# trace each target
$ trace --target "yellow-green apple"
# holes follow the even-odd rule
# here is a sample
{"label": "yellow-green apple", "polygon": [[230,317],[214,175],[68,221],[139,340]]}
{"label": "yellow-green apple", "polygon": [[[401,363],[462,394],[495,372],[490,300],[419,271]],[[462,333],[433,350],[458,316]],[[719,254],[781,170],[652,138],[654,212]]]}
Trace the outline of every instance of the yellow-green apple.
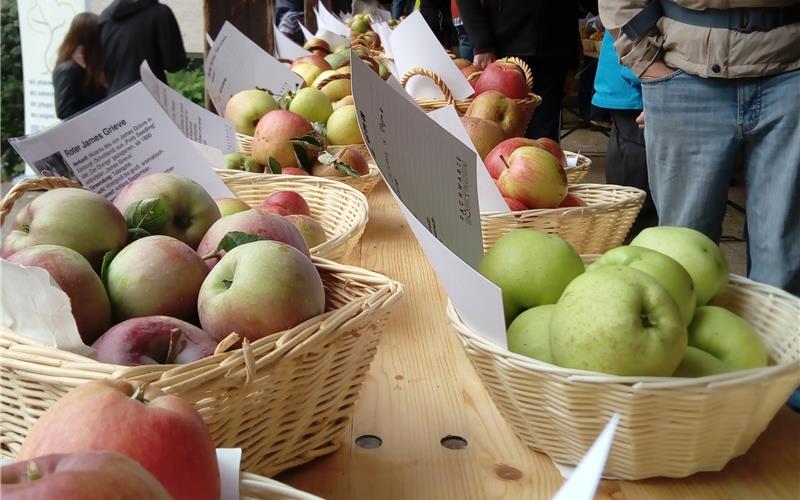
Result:
{"label": "yellow-green apple", "polygon": [[354,19],[351,25],[351,31],[357,33],[365,33],[369,30],[369,25],[367,21],[363,19]]}
{"label": "yellow-green apple", "polygon": [[99,270],[104,254],[120,249],[128,240],[128,232],[125,220],[113,204],[101,196],[87,190],[76,188],[59,188],[44,193],[40,195],[18,212],[4,241],[2,255],[7,257],[18,251],[35,245],[48,244],[64,246],[75,250],[87,259],[95,269]]}
{"label": "yellow-green apple", "polygon": [[307,256],[293,247],[280,242],[263,240],[247,243],[236,247],[226,253],[209,274],[201,289],[198,304],[200,322],[204,330],[221,340],[233,331],[252,341],[277,332],[291,328],[323,312],[325,305],[325,294],[323,284],[318,271]]}
{"label": "yellow-green apple", "polygon": [[291,71],[302,77],[306,86],[310,88],[314,81],[324,70],[313,64],[306,62],[302,62],[300,63],[296,63],[291,66]]}
{"label": "yellow-green apple", "polygon": [[307,119],[296,113],[286,110],[276,110],[264,116],[259,122],[254,133],[253,141],[251,147],[251,156],[257,162],[265,165],[269,164],[270,159],[276,160],[282,168],[295,167],[299,166],[297,156],[291,142],[293,138],[301,137],[313,131],[313,127]]}
{"label": "yellow-green apple", "polygon": [[577,195],[573,193],[568,192],[564,199],[558,206],[559,208],[570,207],[581,207],[586,206],[586,202]]}
{"label": "yellow-green apple", "polygon": [[334,102],[333,103],[333,109],[335,110],[341,107],[348,105],[354,105],[354,100],[352,96],[353,95],[348,95]]}
{"label": "yellow-green apple", "polygon": [[502,141],[489,152],[484,159],[484,163],[492,178],[497,180],[504,169],[505,170],[506,166],[503,159],[508,159],[513,151],[520,147],[527,146],[539,147],[541,145],[535,140],[522,137],[512,137]]}
{"label": "yellow-green apple", "polygon": [[565,171],[558,162],[556,158],[546,151],[535,147],[523,146],[515,150],[507,160],[507,168],[502,171],[498,180],[501,192],[504,196],[518,200],[531,209],[550,208],[558,207],[567,194],[567,179]]}
{"label": "yellow-green apple", "polygon": [[73,389],[53,404],[36,422],[20,448],[17,458],[23,460],[54,453],[76,453],[105,450],[121,453],[136,461],[158,480],[175,500],[218,500],[220,496],[220,480],[214,441],[206,425],[192,405],[178,396],[168,394],[152,386],[115,379],[106,379],[87,382]]}
{"label": "yellow-green apple", "polygon": [[327,96],[321,91],[313,87],[301,88],[296,92],[289,105],[289,111],[299,114],[311,122],[315,122],[326,123],[333,110],[331,102]]}
{"label": "yellow-green apple", "polygon": [[217,198],[215,201],[220,211],[221,217],[247,210],[251,208],[247,203],[237,198]]}
{"label": "yellow-green apple", "polygon": [[387,65],[385,64],[381,61],[379,61],[378,64],[378,73],[380,77],[384,80],[387,80],[391,75],[391,73]]}
{"label": "yellow-green apple", "polygon": [[550,335],[549,331],[552,314],[555,309],[555,304],[548,304],[528,309],[517,316],[507,329],[507,341],[509,351],[549,363],[553,363],[550,349]]}
{"label": "yellow-green apple", "polygon": [[689,345],[707,352],[726,366],[727,371],[731,371],[768,366],[768,356],[764,343],[748,321],[728,310],[717,306],[701,306],[696,309],[695,315],[689,327]]}
{"label": "yellow-green apple", "polygon": [[304,56],[297,59],[293,62],[291,68],[292,66],[292,70],[296,64],[311,64],[316,66],[323,71],[332,69],[329,63],[323,57],[316,54],[309,54],[311,55]]}
{"label": "yellow-green apple", "polygon": [[274,192],[267,196],[261,203],[259,208],[263,209],[270,206],[278,206],[283,208],[287,211],[287,215],[300,214],[311,216],[310,208],[307,202],[303,196],[295,191],[288,190],[284,190]]}
{"label": "yellow-green apple", "polygon": [[169,493],[151,474],[135,461],[120,453],[108,451],[95,451],[69,454],[50,454],[12,463],[4,466],[0,470],[0,486],[4,500],[64,499],[99,500],[111,499],[122,500],[138,500],[142,499],[163,500],[171,500]]}
{"label": "yellow-green apple", "polygon": [[461,119],[463,125],[481,159],[485,159],[488,154],[493,148],[506,139],[506,137],[500,126],[496,123],[486,119],[475,117],[469,117],[463,116]]}
{"label": "yellow-green apple", "polygon": [[16,252],[7,259],[10,262],[26,266],[40,267],[46,270],[64,293],[69,297],[72,313],[82,340],[88,346],[111,325],[111,306],[104,285],[88,261],[79,253],[69,248],[56,245],[37,245]]}
{"label": "yellow-green apple", "polygon": [[298,214],[291,214],[286,216],[286,219],[295,225],[306,242],[309,248],[313,248],[327,241],[327,237],[324,228],[320,222],[308,215]]}
{"label": "yellow-green apple", "polygon": [[687,331],[677,305],[668,292],[651,276],[634,268],[625,266],[609,266],[580,275],[566,287],[552,315],[550,327],[550,346],[554,363],[560,366],[624,376],[671,376],[683,359],[687,345]]}
{"label": "yellow-green apple", "polygon": [[263,173],[265,169],[264,165],[259,164],[256,162],[249,156],[245,154],[236,152],[237,153],[228,153],[223,156],[226,164],[226,169],[238,170],[257,173]]}
{"label": "yellow-green apple", "polygon": [[343,65],[336,69],[335,72],[340,74],[344,74],[351,75],[352,73],[352,68],[348,65]]}
{"label": "yellow-green apple", "polygon": [[[210,228],[198,248],[198,254],[206,258],[206,262],[209,267],[214,267],[220,258],[210,256],[217,253],[218,246],[227,233],[234,232],[240,232],[260,237],[266,240],[273,240],[285,243],[295,248],[304,255],[310,256],[307,244],[300,233],[294,225],[279,214],[266,212],[258,209],[252,209],[221,218]],[[221,257],[226,252],[222,251],[217,254]],[[281,210],[285,209],[275,206]]]}
{"label": "yellow-green apple", "polygon": [[324,57],[331,52],[330,47],[327,41],[321,38],[313,38],[304,42],[303,48],[321,57]]}
{"label": "yellow-green apple", "polygon": [[513,99],[522,99],[526,97],[530,91],[523,72],[519,66],[513,63],[506,61],[498,60],[486,66],[483,70],[475,85],[475,94],[479,95],[484,92],[490,90],[496,90]]}
{"label": "yellow-green apple", "polygon": [[516,229],[502,236],[485,255],[479,266],[480,273],[501,288],[507,325],[523,310],[543,305],[556,303],[567,285],[576,277],[584,273],[584,265],[580,257],[567,242],[555,236],[526,229]]}
{"label": "yellow-green apple", "polygon": [[665,254],[671,257],[683,266],[692,278],[696,292],[697,306],[705,305],[713,298],[720,294],[726,287],[728,282],[730,269],[727,261],[717,245],[709,238],[700,232],[689,228],[669,226],[650,227],[642,231],[631,241],[630,245],[649,248]]}
{"label": "yellow-green apple", "polygon": [[595,262],[587,268],[587,272],[610,266],[627,266],[645,272],[655,279],[670,295],[674,299],[683,319],[684,325],[688,326],[693,319],[696,303],[696,295],[692,278],[680,264],[669,256],[648,248],[632,246],[621,246],[608,251]]}
{"label": "yellow-green apple", "polygon": [[554,140],[550,138],[545,137],[543,138],[536,139],[536,142],[540,144],[543,148],[549,152],[558,159],[559,163],[565,168],[567,167],[567,160],[564,152],[559,143]]}
{"label": "yellow-green apple", "polygon": [[683,358],[679,366],[673,374],[673,377],[699,377],[715,375],[725,373],[731,370],[725,364],[710,353],[689,345]]}
{"label": "yellow-green apple", "polygon": [[498,124],[507,138],[522,136],[524,133],[527,125],[524,114],[520,105],[500,92],[495,90],[488,90],[474,97],[464,116],[481,118],[493,121]]}
{"label": "yellow-green apple", "polygon": [[[161,234],[178,239],[195,249],[207,230],[220,216],[219,208],[213,199],[200,184],[189,178],[170,173],[158,173],[138,178],[125,186],[115,199],[114,204],[120,212],[124,214],[129,226],[143,228],[150,234]],[[154,207],[148,207],[148,200],[157,200]]]}
{"label": "yellow-green apple", "polygon": [[277,101],[266,90],[255,88],[257,89],[249,89],[238,92],[231,97],[226,104],[223,115],[225,119],[233,123],[237,133],[252,136],[256,126],[261,117],[270,112],[279,108]]}
{"label": "yellow-green apple", "polygon": [[97,352],[97,360],[103,363],[128,366],[159,364],[186,364],[212,355],[218,344],[217,339],[195,326],[182,320],[167,316],[147,316],[128,319],[114,326],[97,339],[92,346]]}
{"label": "yellow-green apple", "polygon": [[339,72],[332,70],[323,72],[313,81],[312,86],[321,90],[329,99],[332,102],[338,101],[348,95],[352,95],[351,81],[347,78],[334,79],[322,85],[322,83],[334,76],[340,76]]}
{"label": "yellow-green apple", "polygon": [[327,122],[327,136],[331,144],[338,145],[363,144],[363,139],[359,127],[356,113],[356,109],[354,105],[346,105],[338,108],[332,113]]}
{"label": "yellow-green apple", "polygon": [[324,59],[329,65],[331,69],[336,69],[340,68],[344,64],[349,64],[349,52],[342,51],[326,55]]}
{"label": "yellow-green apple", "polygon": [[281,169],[281,174],[286,175],[310,175],[305,169],[297,167],[286,167]]}
{"label": "yellow-green apple", "polygon": [[510,211],[523,211],[529,209],[524,204],[512,198],[504,197],[504,199],[508,206]]}
{"label": "yellow-green apple", "polygon": [[118,321],[136,317],[160,315],[170,316],[189,321],[196,319],[196,303],[199,289],[208,272],[208,268],[202,258],[190,247],[177,239],[166,236],[158,235],[138,239],[121,250],[113,259],[108,267],[105,279],[114,317]]}

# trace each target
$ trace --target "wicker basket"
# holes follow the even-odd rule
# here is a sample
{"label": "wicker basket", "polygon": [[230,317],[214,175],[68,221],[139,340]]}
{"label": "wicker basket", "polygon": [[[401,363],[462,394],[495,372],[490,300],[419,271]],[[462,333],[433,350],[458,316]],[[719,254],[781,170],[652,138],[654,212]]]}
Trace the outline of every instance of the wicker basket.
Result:
{"label": "wicker basket", "polygon": [[240,499],[245,500],[320,500],[320,497],[299,490],[280,482],[261,476],[249,473],[243,472],[240,475],[239,488]]}
{"label": "wicker basket", "polygon": [[514,229],[525,228],[556,235],[567,241],[580,253],[602,253],[623,243],[625,237],[636,218],[645,198],[645,192],[637,188],[603,184],[578,184],[569,187],[569,192],[579,196],[587,205],[583,207],[527,210],[514,212],[485,212],[481,214],[484,250],[488,250],[501,236]]}
{"label": "wicker basket", "polygon": [[565,170],[569,184],[577,184],[587,175],[591,167],[592,163],[591,159],[581,154],[567,151],[564,152],[568,160],[572,158],[576,158],[577,164],[573,167],[566,167]]}
{"label": "wicker basket", "polygon": [[[713,302],[746,318],[761,336],[774,363],[767,367],[693,379],[658,377],[621,377],[563,368],[509,352],[489,343],[469,329],[449,304],[447,314],[467,355],[500,412],[525,444],[550,456],[556,463],[577,464],[615,412],[622,415],[604,474],[610,477],[631,480],[658,476],[684,477],[700,471],[719,471],[732,459],[746,452],[800,383],[800,299],[778,289],[731,274],[728,290]],[[598,256],[584,256],[585,261],[593,260]]]}
{"label": "wicker basket", "polygon": [[400,83],[405,88],[412,77],[417,76],[422,76],[431,80],[443,94],[443,98],[414,98],[415,102],[424,110],[428,112],[450,105],[454,105],[459,116],[464,116],[472,101],[472,97],[455,100],[449,88],[441,78],[434,72],[425,68],[415,67],[407,71],[403,76]]}
{"label": "wicker basket", "polygon": [[236,196],[252,206],[256,206],[270,194],[282,190],[292,190],[302,195],[308,203],[313,217],[322,224],[328,239],[323,243],[310,249],[312,254],[331,260],[340,260],[346,258],[354,248],[360,239],[368,221],[368,205],[365,195],[341,183],[320,177],[287,175],[268,175],[231,170],[219,169],[215,172]]}

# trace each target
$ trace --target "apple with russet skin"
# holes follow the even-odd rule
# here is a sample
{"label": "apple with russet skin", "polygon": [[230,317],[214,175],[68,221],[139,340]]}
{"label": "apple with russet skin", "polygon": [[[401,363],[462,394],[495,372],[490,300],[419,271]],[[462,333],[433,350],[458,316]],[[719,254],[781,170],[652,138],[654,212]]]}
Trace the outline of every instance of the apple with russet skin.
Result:
{"label": "apple with russet skin", "polygon": [[684,357],[687,346],[687,331],[678,307],[668,292],[651,276],[634,268],[625,266],[610,266],[584,273],[570,283],[557,303],[550,322],[550,346],[554,364],[567,368],[586,370],[622,376],[672,376]]}
{"label": "apple with russet skin", "polygon": [[309,248],[313,248],[326,242],[327,238],[324,228],[320,222],[308,215],[296,214],[286,215],[286,219],[295,225],[306,242]]}
{"label": "apple with russet skin", "polygon": [[127,210],[140,201],[152,198],[157,198],[165,212],[164,223],[147,228],[150,234],[161,234],[178,239],[195,249],[207,230],[220,216],[220,211],[214,200],[200,184],[189,178],[169,173],[156,173],[136,179],[123,188],[114,200],[114,204],[123,215]]}
{"label": "apple with russet skin", "polygon": [[195,326],[179,319],[166,316],[149,316],[132,318],[115,325],[96,340],[91,346],[97,351],[98,362],[127,366],[159,364],[185,364],[213,355],[218,343],[217,339]]}
{"label": "apple with russet skin", "polygon": [[199,289],[208,272],[206,264],[191,247],[176,239],[167,236],[157,235],[136,240],[121,250],[113,259],[108,267],[106,277],[106,286],[111,304],[114,318],[118,321],[139,317],[160,315],[171,316],[191,322],[196,319],[196,303]]}
{"label": "apple with russet skin", "polygon": [[332,104],[328,97],[321,91],[313,87],[301,88],[296,92],[289,105],[289,111],[299,114],[311,122],[316,122],[325,123],[333,112]]}
{"label": "apple with russet skin", "polygon": [[548,304],[529,309],[518,315],[510,325],[507,331],[508,350],[512,352],[548,363],[553,363],[550,348],[550,336],[549,331],[551,318],[556,306],[552,304]]}
{"label": "apple with russet skin", "polygon": [[288,329],[324,312],[325,304],[325,292],[319,273],[309,258],[292,246],[274,241],[256,241],[238,246],[227,252],[212,270],[201,289],[198,302],[198,309],[202,328],[221,340],[233,331],[251,341]]}
{"label": "apple with russet skin", "polygon": [[558,206],[560,208],[578,207],[582,207],[586,206],[586,202],[574,193],[570,193],[568,192],[564,199]]}
{"label": "apple with russet skin", "polygon": [[701,232],[689,228],[670,226],[658,226],[644,229],[631,241],[630,245],[648,248],[665,254],[671,257],[683,266],[692,278],[696,292],[697,306],[705,305],[712,299],[720,294],[727,286],[730,270],[729,264],[717,245],[709,238]]}
{"label": "apple with russet skin", "polygon": [[264,165],[259,164],[253,160],[250,156],[237,152],[235,153],[228,153],[224,155],[225,164],[227,169],[244,171],[256,173],[263,173],[265,169]]}
{"label": "apple with russet skin", "polygon": [[500,175],[506,168],[503,158],[507,159],[517,148],[525,146],[540,147],[540,144],[535,140],[522,137],[512,137],[502,141],[489,152],[484,160],[485,165],[490,174],[493,179],[498,179]]}
{"label": "apple with russet skin", "polygon": [[478,269],[481,274],[501,288],[507,325],[523,310],[543,305],[556,303],[567,285],[576,277],[584,273],[584,265],[580,257],[567,242],[555,236],[526,229],[515,229],[500,237],[482,259]]}
{"label": "apple with russet skin", "polygon": [[568,164],[565,154],[559,143],[552,139],[545,137],[537,139],[536,140],[543,148],[549,152],[555,157],[557,158],[562,167],[566,168]]}
{"label": "apple with russet skin", "polygon": [[55,453],[76,453],[106,450],[124,454],[137,462],[160,482],[172,497],[178,500],[218,500],[220,496],[220,478],[214,441],[205,423],[192,405],[178,396],[168,394],[152,386],[115,379],[89,381],[71,390],[57,401],[36,421],[19,450],[17,460],[23,460]]}
{"label": "apple with russet skin", "polygon": [[263,210],[267,207],[276,205],[283,208],[287,211],[287,215],[298,214],[306,215],[310,216],[311,214],[309,205],[303,196],[295,191],[286,190],[270,193],[260,204],[259,208]]}
{"label": "apple with russet skin", "polygon": [[280,108],[277,102],[267,90],[259,89],[248,89],[236,93],[227,101],[223,114],[224,118],[233,123],[237,133],[252,136],[258,122],[265,114]]}
{"label": "apple with russet skin", "polygon": [[527,124],[521,106],[498,91],[494,90],[488,90],[476,96],[466,111],[465,116],[481,118],[493,121],[499,125],[506,137],[518,137],[524,134]]}
{"label": "apple with russet skin", "polygon": [[488,90],[495,90],[500,92],[509,98],[516,99],[525,99],[530,91],[525,78],[525,75],[520,67],[513,63],[506,61],[498,60],[487,65],[474,85],[476,96]]}
{"label": "apple with russet skin", "polygon": [[313,64],[305,62],[297,64],[292,64],[291,71],[302,77],[305,84],[308,88],[312,85],[314,81],[324,70]]}
{"label": "apple with russet skin", "polygon": [[304,176],[310,175],[309,172],[302,168],[296,167],[285,167],[287,168],[282,168],[281,173],[281,174],[286,175],[306,175]]}
{"label": "apple with russet skin", "polygon": [[501,192],[504,196],[518,200],[531,209],[552,208],[558,207],[567,194],[567,178],[564,170],[553,155],[539,148],[525,146],[515,149],[507,160],[507,167],[501,174],[498,180]]}
{"label": "apple with russet skin", "polygon": [[18,212],[3,243],[2,256],[7,257],[20,250],[37,245],[48,244],[64,246],[73,249],[89,261],[95,270],[99,270],[104,255],[110,251],[116,251],[124,246],[128,238],[128,229],[123,217],[113,204],[101,196],[85,189],[75,188],[59,188],[42,193]]}
{"label": "apple with russet skin", "polygon": [[728,371],[733,371],[768,366],[768,354],[764,343],[749,322],[729,310],[716,306],[701,306],[696,309],[694,318],[688,328],[689,340],[689,345],[702,350],[716,358],[726,366]]}
{"label": "apple with russet skin", "polygon": [[7,259],[11,263],[42,268],[46,270],[64,293],[69,297],[72,313],[82,340],[88,346],[103,333],[111,324],[111,306],[104,285],[88,261],[79,253],[69,248],[56,245],[37,245],[16,252]]}
{"label": "apple with russet skin", "polygon": [[338,145],[363,144],[364,142],[358,123],[355,105],[346,105],[340,107],[333,111],[327,122],[327,136],[331,144]]}
{"label": "apple with russet skin", "polygon": [[323,71],[332,69],[329,63],[322,57],[316,54],[310,54],[312,55],[303,56],[293,61],[291,68],[293,69],[295,65],[300,64],[311,64],[316,66]]}
{"label": "apple with russet skin", "polygon": [[[206,259],[207,267],[215,267],[220,257],[210,257],[217,249],[224,236],[231,232],[240,232],[261,237],[266,240],[273,240],[285,243],[295,248],[304,255],[310,256],[308,247],[298,229],[290,222],[282,217],[290,214],[281,206],[275,205],[270,207],[270,212],[258,209],[251,209],[222,218],[212,226],[198,247],[198,254]],[[226,255],[223,250],[218,256]]]}
{"label": "apple with russet skin", "polygon": [[278,162],[282,168],[298,167],[299,165],[291,140],[313,132],[313,126],[307,119],[296,113],[286,110],[276,110],[266,115],[259,121],[254,134],[251,149],[251,156],[257,163],[268,165],[270,157]]}
{"label": "apple with russet skin", "polygon": [[528,207],[523,204],[523,203],[511,198],[503,197],[504,201],[506,202],[508,206],[510,211],[521,211],[528,210]]}
{"label": "apple with russet skin", "polygon": [[168,500],[172,498],[164,487],[151,474],[135,461],[120,453],[109,451],[93,451],[68,454],[49,454],[5,465],[0,470],[0,486],[4,500],[64,499],[99,500],[113,498],[119,500],[137,500],[141,499]]}
{"label": "apple with russet skin", "polygon": [[710,353],[689,345],[684,356],[675,372],[673,373],[672,377],[680,377],[691,378],[717,375],[731,371],[725,364]]}
{"label": "apple with russet skin", "polygon": [[220,211],[221,217],[247,210],[251,208],[247,203],[237,198],[217,198],[215,201]]}
{"label": "apple with russet skin", "polygon": [[506,139],[506,137],[501,128],[497,123],[486,119],[475,117],[467,117],[465,116],[460,118],[464,127],[481,159],[485,159],[486,157],[493,148]]}

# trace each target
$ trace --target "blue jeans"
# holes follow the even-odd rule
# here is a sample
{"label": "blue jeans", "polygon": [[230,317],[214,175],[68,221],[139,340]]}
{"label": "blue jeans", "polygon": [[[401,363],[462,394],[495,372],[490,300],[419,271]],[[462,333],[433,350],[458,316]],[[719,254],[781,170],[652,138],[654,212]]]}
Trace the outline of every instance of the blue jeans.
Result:
{"label": "blue jeans", "polygon": [[778,287],[800,296],[800,125],[800,70],[758,78],[726,79],[701,78],[679,70],[662,78],[641,80],[646,119],[645,136],[650,186],[661,224],[691,227],[701,231],[714,240],[719,241],[731,177],[737,155],[742,154],[747,170],[747,232],[751,264],[749,278]]}
{"label": "blue jeans", "polygon": [[471,61],[474,55],[470,41],[464,25],[459,25],[454,27],[456,29],[459,47],[459,57],[467,59]]}

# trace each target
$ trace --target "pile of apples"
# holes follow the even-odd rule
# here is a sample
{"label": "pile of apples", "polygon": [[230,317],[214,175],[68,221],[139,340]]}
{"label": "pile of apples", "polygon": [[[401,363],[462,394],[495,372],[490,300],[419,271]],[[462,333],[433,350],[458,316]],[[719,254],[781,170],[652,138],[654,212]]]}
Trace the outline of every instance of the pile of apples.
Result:
{"label": "pile of apples", "polygon": [[767,366],[768,356],[764,343],[747,320],[712,303],[725,289],[729,278],[729,266],[717,245],[702,233],[688,228],[662,226],[645,229],[629,245],[612,249],[586,268],[580,257],[568,243],[554,236],[523,229],[512,231],[500,238],[486,254],[479,267],[480,272],[502,289],[509,351],[563,367],[624,376],[698,377]]}
{"label": "pile of apples", "polygon": [[60,188],[41,194],[18,213],[3,244],[1,255],[11,263],[45,268],[68,297],[82,342],[96,348],[98,361],[124,365],[187,363],[213,354],[219,343],[233,332],[251,341],[292,327],[324,311],[325,295],[322,280],[311,260],[309,250],[327,239],[323,226],[311,216],[307,202],[295,191],[279,191],[268,196],[257,209],[237,199],[214,199],[195,181],[168,172],[140,177],[123,188],[113,203],[90,191],[74,188]]}

